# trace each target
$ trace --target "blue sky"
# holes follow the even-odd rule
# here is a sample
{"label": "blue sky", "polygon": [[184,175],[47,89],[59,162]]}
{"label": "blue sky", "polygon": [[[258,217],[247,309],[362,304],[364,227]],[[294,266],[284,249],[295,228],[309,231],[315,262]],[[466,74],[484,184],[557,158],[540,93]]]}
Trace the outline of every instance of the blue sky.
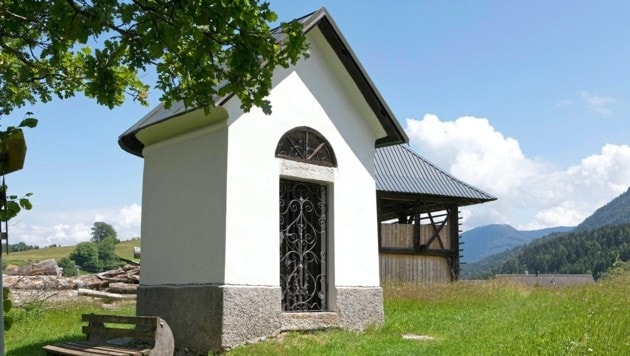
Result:
{"label": "blue sky", "polygon": [[[410,147],[457,177],[498,197],[499,201],[463,209],[465,230],[490,223],[508,223],[522,230],[577,223],[630,187],[630,26],[628,20],[630,1],[525,1],[271,1],[271,6],[283,21],[326,7],[386,101],[410,136]],[[34,209],[19,216],[10,226],[12,244],[19,241],[40,245],[71,244],[88,239],[93,221],[105,221],[115,226],[122,240],[139,235],[142,182],[142,160],[121,150],[116,143],[119,135],[151,109],[132,102],[112,111],[84,98],[76,98],[17,110],[11,117],[3,117],[3,125],[18,122],[28,110],[41,120],[38,128],[26,132],[28,151],[24,170],[6,176],[11,194],[33,193]],[[153,91],[149,100],[156,106],[160,94]]]}

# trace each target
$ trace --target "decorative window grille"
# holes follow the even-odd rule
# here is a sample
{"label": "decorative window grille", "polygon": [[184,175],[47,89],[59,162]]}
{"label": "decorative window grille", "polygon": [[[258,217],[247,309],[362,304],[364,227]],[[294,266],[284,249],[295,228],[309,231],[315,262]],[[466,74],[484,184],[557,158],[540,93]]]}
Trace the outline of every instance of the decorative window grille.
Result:
{"label": "decorative window grille", "polygon": [[280,140],[276,149],[276,157],[284,158],[319,165],[336,167],[337,163],[334,153],[330,145],[324,137],[313,129],[306,127],[298,127],[287,132]]}
{"label": "decorative window grille", "polygon": [[327,190],[325,186],[317,184],[284,180],[280,180],[280,281],[282,293],[282,311],[289,312],[326,311],[327,306],[327,269],[326,252],[327,230]]}

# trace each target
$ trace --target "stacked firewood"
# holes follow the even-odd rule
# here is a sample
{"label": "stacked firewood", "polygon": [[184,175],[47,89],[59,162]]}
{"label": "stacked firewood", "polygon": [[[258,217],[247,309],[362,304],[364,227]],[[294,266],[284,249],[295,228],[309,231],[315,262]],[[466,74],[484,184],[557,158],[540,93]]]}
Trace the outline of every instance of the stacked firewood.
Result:
{"label": "stacked firewood", "polygon": [[[24,274],[18,275],[16,270],[12,270],[11,274],[4,276],[5,285],[16,292],[20,290],[30,290],[51,291],[76,290],[79,295],[108,298],[113,299],[134,299],[139,284],[140,272],[140,266],[136,266],[128,265],[117,269],[95,274],[72,277],[63,277],[59,275],[48,275],[38,272],[42,269],[30,266],[18,270]],[[26,271],[32,274],[25,275]]]}

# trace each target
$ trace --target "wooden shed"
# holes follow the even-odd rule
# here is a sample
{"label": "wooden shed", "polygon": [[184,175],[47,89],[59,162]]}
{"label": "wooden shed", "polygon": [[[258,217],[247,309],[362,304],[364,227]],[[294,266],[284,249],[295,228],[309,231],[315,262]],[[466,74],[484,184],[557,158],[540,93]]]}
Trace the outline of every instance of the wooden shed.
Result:
{"label": "wooden shed", "polygon": [[412,283],[443,282],[457,280],[459,276],[461,247],[460,238],[460,207],[496,200],[493,196],[455,178],[428,161],[404,145],[397,145],[377,149],[375,157],[375,177],[377,192],[379,239],[380,276],[382,282],[389,281]]}

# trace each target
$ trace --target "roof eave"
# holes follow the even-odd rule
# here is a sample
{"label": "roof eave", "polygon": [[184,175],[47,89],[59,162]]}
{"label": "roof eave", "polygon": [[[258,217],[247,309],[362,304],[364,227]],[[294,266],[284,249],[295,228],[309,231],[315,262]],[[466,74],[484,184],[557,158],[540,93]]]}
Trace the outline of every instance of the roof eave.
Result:
{"label": "roof eave", "polygon": [[375,143],[375,147],[382,147],[404,143],[408,143],[408,137],[396,118],[354,53],[336,24],[325,8],[321,9],[309,16],[304,23],[304,32],[307,33],[314,28],[318,27],[333,49],[354,81],[382,126],[386,133],[386,136],[378,139]]}
{"label": "roof eave", "polygon": [[[389,107],[384,100],[369,77],[340,31],[325,8],[321,9],[296,21],[303,21],[303,30],[305,34],[315,27],[319,28],[354,81],[382,126],[387,135],[376,140],[375,147],[384,147],[408,142],[408,137]],[[146,127],[158,124],[197,109],[187,109],[185,111],[142,126],[143,119],[122,134],[119,138],[118,142],[121,148],[128,152],[142,158],[142,152],[144,145],[135,135]],[[230,94],[218,100],[217,106],[222,105],[234,95]],[[164,106],[160,103],[147,117]]]}

